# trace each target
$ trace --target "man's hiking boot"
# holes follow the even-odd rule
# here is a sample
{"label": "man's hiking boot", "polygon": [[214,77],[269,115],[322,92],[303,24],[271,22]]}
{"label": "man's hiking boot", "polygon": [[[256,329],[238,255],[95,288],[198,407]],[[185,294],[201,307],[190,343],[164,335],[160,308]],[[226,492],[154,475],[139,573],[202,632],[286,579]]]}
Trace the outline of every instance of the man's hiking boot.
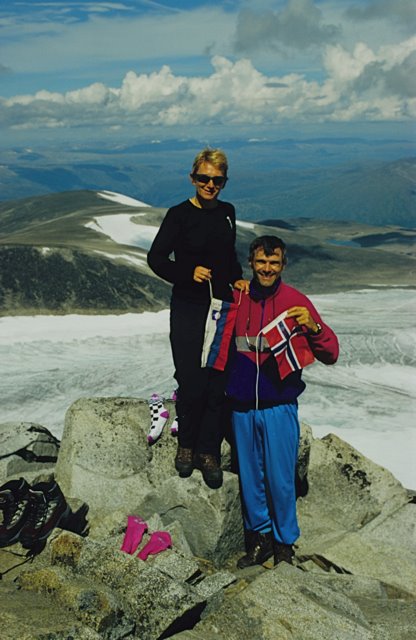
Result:
{"label": "man's hiking boot", "polygon": [[240,569],[255,565],[261,565],[273,555],[273,541],[271,532],[265,533],[261,533],[259,532],[246,530],[245,533],[247,554],[239,559],[236,566]]}
{"label": "man's hiking boot", "polygon": [[36,543],[42,542],[49,536],[53,529],[59,525],[60,521],[70,513],[70,509],[62,492],[58,484],[54,481],[50,482],[40,482],[29,489],[29,502],[30,506],[28,519],[20,534],[20,541],[23,547],[30,548]]}
{"label": "man's hiking boot", "polygon": [[179,476],[183,478],[191,476],[194,468],[193,459],[193,453],[191,448],[180,447],[179,444],[175,458],[175,468],[178,472]]}
{"label": "man's hiking boot", "polygon": [[215,456],[211,454],[205,454],[199,453],[194,456],[194,466],[201,471],[204,480],[207,486],[213,489],[217,489],[221,487],[223,482],[223,472]]}
{"label": "man's hiking boot", "polygon": [[276,540],[273,540],[273,546],[274,564],[275,566],[282,562],[286,562],[289,564],[293,564],[293,557],[294,553],[292,545],[277,542]]}
{"label": "man's hiking boot", "polygon": [[30,506],[29,501],[29,494],[30,486],[22,477],[18,480],[13,480],[8,482],[0,487],[0,510],[2,513],[2,521],[0,525],[0,547],[9,546],[19,541],[20,534],[28,518]]}

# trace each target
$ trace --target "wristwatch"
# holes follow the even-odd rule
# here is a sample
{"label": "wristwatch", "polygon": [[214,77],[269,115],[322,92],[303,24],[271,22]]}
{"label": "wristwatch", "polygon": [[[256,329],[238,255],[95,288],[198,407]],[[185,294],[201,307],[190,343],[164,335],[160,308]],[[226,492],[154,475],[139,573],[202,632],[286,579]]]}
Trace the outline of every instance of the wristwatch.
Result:
{"label": "wristwatch", "polygon": [[317,322],[315,322],[315,323],[317,327],[317,331],[312,332],[313,335],[319,335],[322,331],[323,329],[321,324]]}

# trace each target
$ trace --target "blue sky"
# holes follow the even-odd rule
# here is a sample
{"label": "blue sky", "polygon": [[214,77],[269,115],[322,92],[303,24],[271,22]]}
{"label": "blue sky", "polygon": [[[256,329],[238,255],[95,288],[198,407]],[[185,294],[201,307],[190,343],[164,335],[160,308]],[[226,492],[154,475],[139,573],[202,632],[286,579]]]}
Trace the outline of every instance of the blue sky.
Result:
{"label": "blue sky", "polygon": [[0,7],[0,123],[3,140],[44,135],[50,140],[67,135],[104,139],[124,136],[181,135],[212,129],[264,135],[268,132],[313,130],[318,133],[375,129],[387,136],[400,132],[405,138],[412,135],[416,109],[416,3],[412,0],[270,0],[210,2],[201,0],[100,2],[52,0],[9,0]]}

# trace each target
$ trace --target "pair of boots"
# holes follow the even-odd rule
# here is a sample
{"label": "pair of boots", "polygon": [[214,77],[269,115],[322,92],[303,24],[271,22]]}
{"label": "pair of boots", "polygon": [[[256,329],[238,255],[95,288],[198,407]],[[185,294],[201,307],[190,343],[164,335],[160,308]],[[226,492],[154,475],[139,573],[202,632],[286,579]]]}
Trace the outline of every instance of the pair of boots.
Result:
{"label": "pair of boots", "polygon": [[273,538],[272,533],[262,533],[254,531],[245,530],[245,534],[247,554],[238,560],[237,567],[241,569],[258,564],[260,565],[273,556],[275,566],[283,561],[293,565],[293,556],[294,554],[292,545],[281,543],[277,541]]}
{"label": "pair of boots", "polygon": [[[121,550],[128,554],[133,555],[137,550],[143,538],[143,536],[148,530],[148,524],[138,516],[130,515],[128,519],[127,527],[121,547]],[[172,541],[169,532],[165,531],[154,531],[147,542],[136,556],[142,560],[146,560],[149,555],[155,555],[163,551],[172,546]]]}
{"label": "pair of boots", "polygon": [[207,486],[213,489],[217,489],[221,487],[223,482],[223,472],[215,456],[211,454],[196,453],[194,454],[191,448],[181,447],[179,444],[175,458],[175,467],[180,477],[189,477],[192,473],[194,468],[199,469]]}
{"label": "pair of boots", "polygon": [[75,514],[71,510],[59,486],[55,481],[37,483],[31,487],[23,477],[19,479],[10,481],[0,487],[0,516],[2,513],[2,521],[0,525],[0,547],[5,547],[20,542],[24,548],[42,550],[47,538],[55,527],[59,526],[85,536],[87,505],[83,505]]}

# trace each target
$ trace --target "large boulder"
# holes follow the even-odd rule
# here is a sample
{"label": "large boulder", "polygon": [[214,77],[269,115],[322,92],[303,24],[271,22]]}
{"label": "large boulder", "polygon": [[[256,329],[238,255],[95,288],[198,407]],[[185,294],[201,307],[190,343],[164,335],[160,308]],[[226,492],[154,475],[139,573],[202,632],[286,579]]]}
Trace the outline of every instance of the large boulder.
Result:
{"label": "large boulder", "polygon": [[75,402],[67,411],[59,456],[56,468],[56,479],[66,496],[79,498],[89,504],[91,516],[104,514],[123,507],[127,513],[135,510],[139,501],[151,487],[149,474],[152,452],[146,441],[147,430],[150,425],[150,413],[146,402],[134,399],[95,398],[91,399],[83,398]]}
{"label": "large boulder", "polygon": [[0,424],[0,484],[13,479],[23,476],[29,481],[34,482],[49,479],[53,473],[59,450],[59,441],[44,427],[38,424],[29,422],[8,422]]}
{"label": "large boulder", "polygon": [[194,471],[192,477],[184,479],[178,477],[174,464],[177,441],[170,433],[170,424],[175,415],[174,402],[165,401],[170,417],[159,440],[150,446],[146,440],[152,418],[146,401],[127,398],[94,398],[77,400],[67,411],[61,447],[56,468],[56,479],[67,497],[85,501],[90,507],[91,534],[94,538],[96,527],[101,528],[102,521],[114,512],[124,521],[129,513],[149,518],[154,513],[160,514],[164,526],[179,522],[192,552],[220,564],[233,553],[243,548],[242,520],[237,475],[224,471],[224,485],[215,492],[206,486],[199,471]]}
{"label": "large boulder", "polygon": [[301,532],[297,553],[300,560],[312,559],[319,567],[346,573],[371,576],[416,595],[416,512],[414,504],[409,504],[409,493],[390,472],[371,461],[351,446],[334,435],[330,434],[321,440],[316,439],[311,443],[308,473],[309,490],[307,495],[298,501],[298,510]]}

